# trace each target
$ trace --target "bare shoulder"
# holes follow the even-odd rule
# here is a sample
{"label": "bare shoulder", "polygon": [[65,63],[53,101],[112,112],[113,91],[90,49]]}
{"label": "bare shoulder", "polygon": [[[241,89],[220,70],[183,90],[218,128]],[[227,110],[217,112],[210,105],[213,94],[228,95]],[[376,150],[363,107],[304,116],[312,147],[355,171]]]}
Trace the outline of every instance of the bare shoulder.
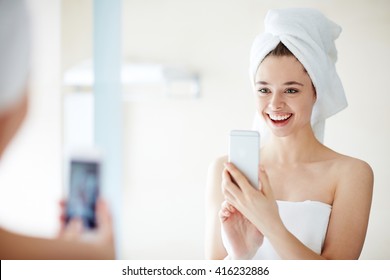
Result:
{"label": "bare shoulder", "polygon": [[352,157],[344,155],[338,154],[337,158],[335,162],[335,168],[340,176],[340,180],[357,180],[361,181],[363,180],[368,182],[373,181],[373,171],[370,165],[366,162],[362,160]]}
{"label": "bare shoulder", "polygon": [[371,193],[372,192],[374,176],[373,171],[370,165],[366,162],[360,159],[345,155],[334,152],[334,158],[332,161],[332,172],[335,176],[337,183],[337,187],[336,191],[340,192],[344,190],[347,191],[353,188],[355,192],[358,189],[363,192],[367,193],[367,192]]}
{"label": "bare shoulder", "polygon": [[208,171],[207,182],[207,186],[206,190],[208,195],[207,196],[213,203],[217,203],[219,208],[220,204],[218,204],[222,199],[221,185],[222,181],[222,174],[224,167],[224,163],[228,160],[228,156],[221,156],[212,161],[209,166]]}
{"label": "bare shoulder", "polygon": [[208,176],[207,181],[208,189],[215,189],[217,186],[218,190],[220,190],[219,188],[221,184],[222,180],[222,174],[224,167],[224,163],[227,162],[228,158],[227,156],[220,156],[211,162],[208,169]]}
{"label": "bare shoulder", "polygon": [[222,155],[224,156],[221,156],[212,161],[209,166],[209,174],[212,173],[222,173],[222,171],[224,168],[224,163],[228,161],[228,156],[226,155]]}

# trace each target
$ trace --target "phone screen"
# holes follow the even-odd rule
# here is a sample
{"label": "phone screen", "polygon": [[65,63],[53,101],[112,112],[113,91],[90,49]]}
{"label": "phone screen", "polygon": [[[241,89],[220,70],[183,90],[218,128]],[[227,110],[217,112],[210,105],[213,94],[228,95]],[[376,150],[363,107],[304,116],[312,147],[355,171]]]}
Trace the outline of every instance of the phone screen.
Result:
{"label": "phone screen", "polygon": [[253,187],[258,188],[258,176],[259,154],[259,146],[260,136],[257,131],[239,130],[233,130],[230,132],[229,143],[229,162],[232,162],[245,176]]}
{"label": "phone screen", "polygon": [[100,175],[100,167],[99,162],[75,160],[71,160],[70,165],[69,192],[67,206],[67,221],[75,217],[81,218],[85,228],[94,228],[96,224],[95,210],[96,202],[99,193]]}

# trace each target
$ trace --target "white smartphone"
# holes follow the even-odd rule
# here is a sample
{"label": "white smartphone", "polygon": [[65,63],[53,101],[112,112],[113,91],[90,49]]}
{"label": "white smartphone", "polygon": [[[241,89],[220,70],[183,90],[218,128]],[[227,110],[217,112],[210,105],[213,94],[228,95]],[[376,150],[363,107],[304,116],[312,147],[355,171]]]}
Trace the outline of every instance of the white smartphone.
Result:
{"label": "white smartphone", "polygon": [[260,154],[259,148],[260,146],[260,135],[257,131],[247,130],[231,130],[229,137],[229,148],[228,161],[233,163],[246,177],[252,186],[258,189],[258,173]]}
{"label": "white smartphone", "polygon": [[100,192],[101,182],[101,169],[102,165],[101,156],[97,149],[80,149],[69,152],[67,156],[67,178],[68,196],[66,206],[66,222],[76,217],[82,220],[84,228],[88,229],[92,229],[96,227],[96,217],[95,212],[96,202]]}

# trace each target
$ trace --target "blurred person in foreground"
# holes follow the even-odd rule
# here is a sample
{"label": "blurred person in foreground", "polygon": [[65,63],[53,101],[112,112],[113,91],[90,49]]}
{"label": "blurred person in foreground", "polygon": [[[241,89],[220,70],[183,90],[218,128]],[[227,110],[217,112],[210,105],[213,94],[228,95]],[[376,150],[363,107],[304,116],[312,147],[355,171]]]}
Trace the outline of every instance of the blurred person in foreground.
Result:
{"label": "blurred person in foreground", "polygon": [[[0,161],[4,152],[25,119],[28,108],[28,85],[30,49],[29,14],[24,0],[0,0]],[[57,238],[52,239],[32,237],[14,233],[6,229],[0,224],[0,259],[111,259],[115,257],[112,220],[107,204],[100,198],[96,205],[97,225],[96,229],[87,231],[83,227],[81,219],[75,218],[66,224],[64,214],[61,218],[61,228]],[[63,213],[65,208],[65,202],[61,202]],[[11,188],[13,186],[5,186]]]}

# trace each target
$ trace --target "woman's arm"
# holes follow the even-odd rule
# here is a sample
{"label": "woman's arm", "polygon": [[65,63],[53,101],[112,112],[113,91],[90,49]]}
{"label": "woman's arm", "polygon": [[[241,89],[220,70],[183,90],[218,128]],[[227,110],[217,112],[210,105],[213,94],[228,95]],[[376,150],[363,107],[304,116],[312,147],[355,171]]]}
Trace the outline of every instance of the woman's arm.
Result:
{"label": "woman's arm", "polygon": [[50,239],[30,237],[10,232],[0,228],[0,259],[38,259],[42,260],[53,259],[78,259],[76,260],[85,259],[113,259],[115,258],[113,247],[108,244],[98,244],[79,241],[59,239]]}
{"label": "woman's arm", "polygon": [[107,205],[102,199],[98,199],[96,206],[97,228],[90,231],[83,231],[82,221],[78,219],[74,219],[65,227],[61,229],[59,237],[55,239],[38,238],[26,236],[14,233],[0,228],[0,259],[93,259],[115,259],[112,219]]}
{"label": "woman's arm", "polygon": [[224,199],[221,191],[222,175],[221,175],[224,168],[223,163],[227,161],[227,156],[216,159],[209,167],[206,190],[206,218],[205,255],[206,259],[223,259],[228,255],[223,245],[221,235],[221,228],[219,216],[219,212]]}
{"label": "woman's arm", "polygon": [[334,201],[326,238],[322,255],[327,258],[332,259],[358,259],[364,244],[369,218],[372,199],[373,187],[373,182],[374,178],[372,169],[366,162],[352,158],[346,158],[344,162],[337,168],[337,177],[339,178],[334,196]]}

